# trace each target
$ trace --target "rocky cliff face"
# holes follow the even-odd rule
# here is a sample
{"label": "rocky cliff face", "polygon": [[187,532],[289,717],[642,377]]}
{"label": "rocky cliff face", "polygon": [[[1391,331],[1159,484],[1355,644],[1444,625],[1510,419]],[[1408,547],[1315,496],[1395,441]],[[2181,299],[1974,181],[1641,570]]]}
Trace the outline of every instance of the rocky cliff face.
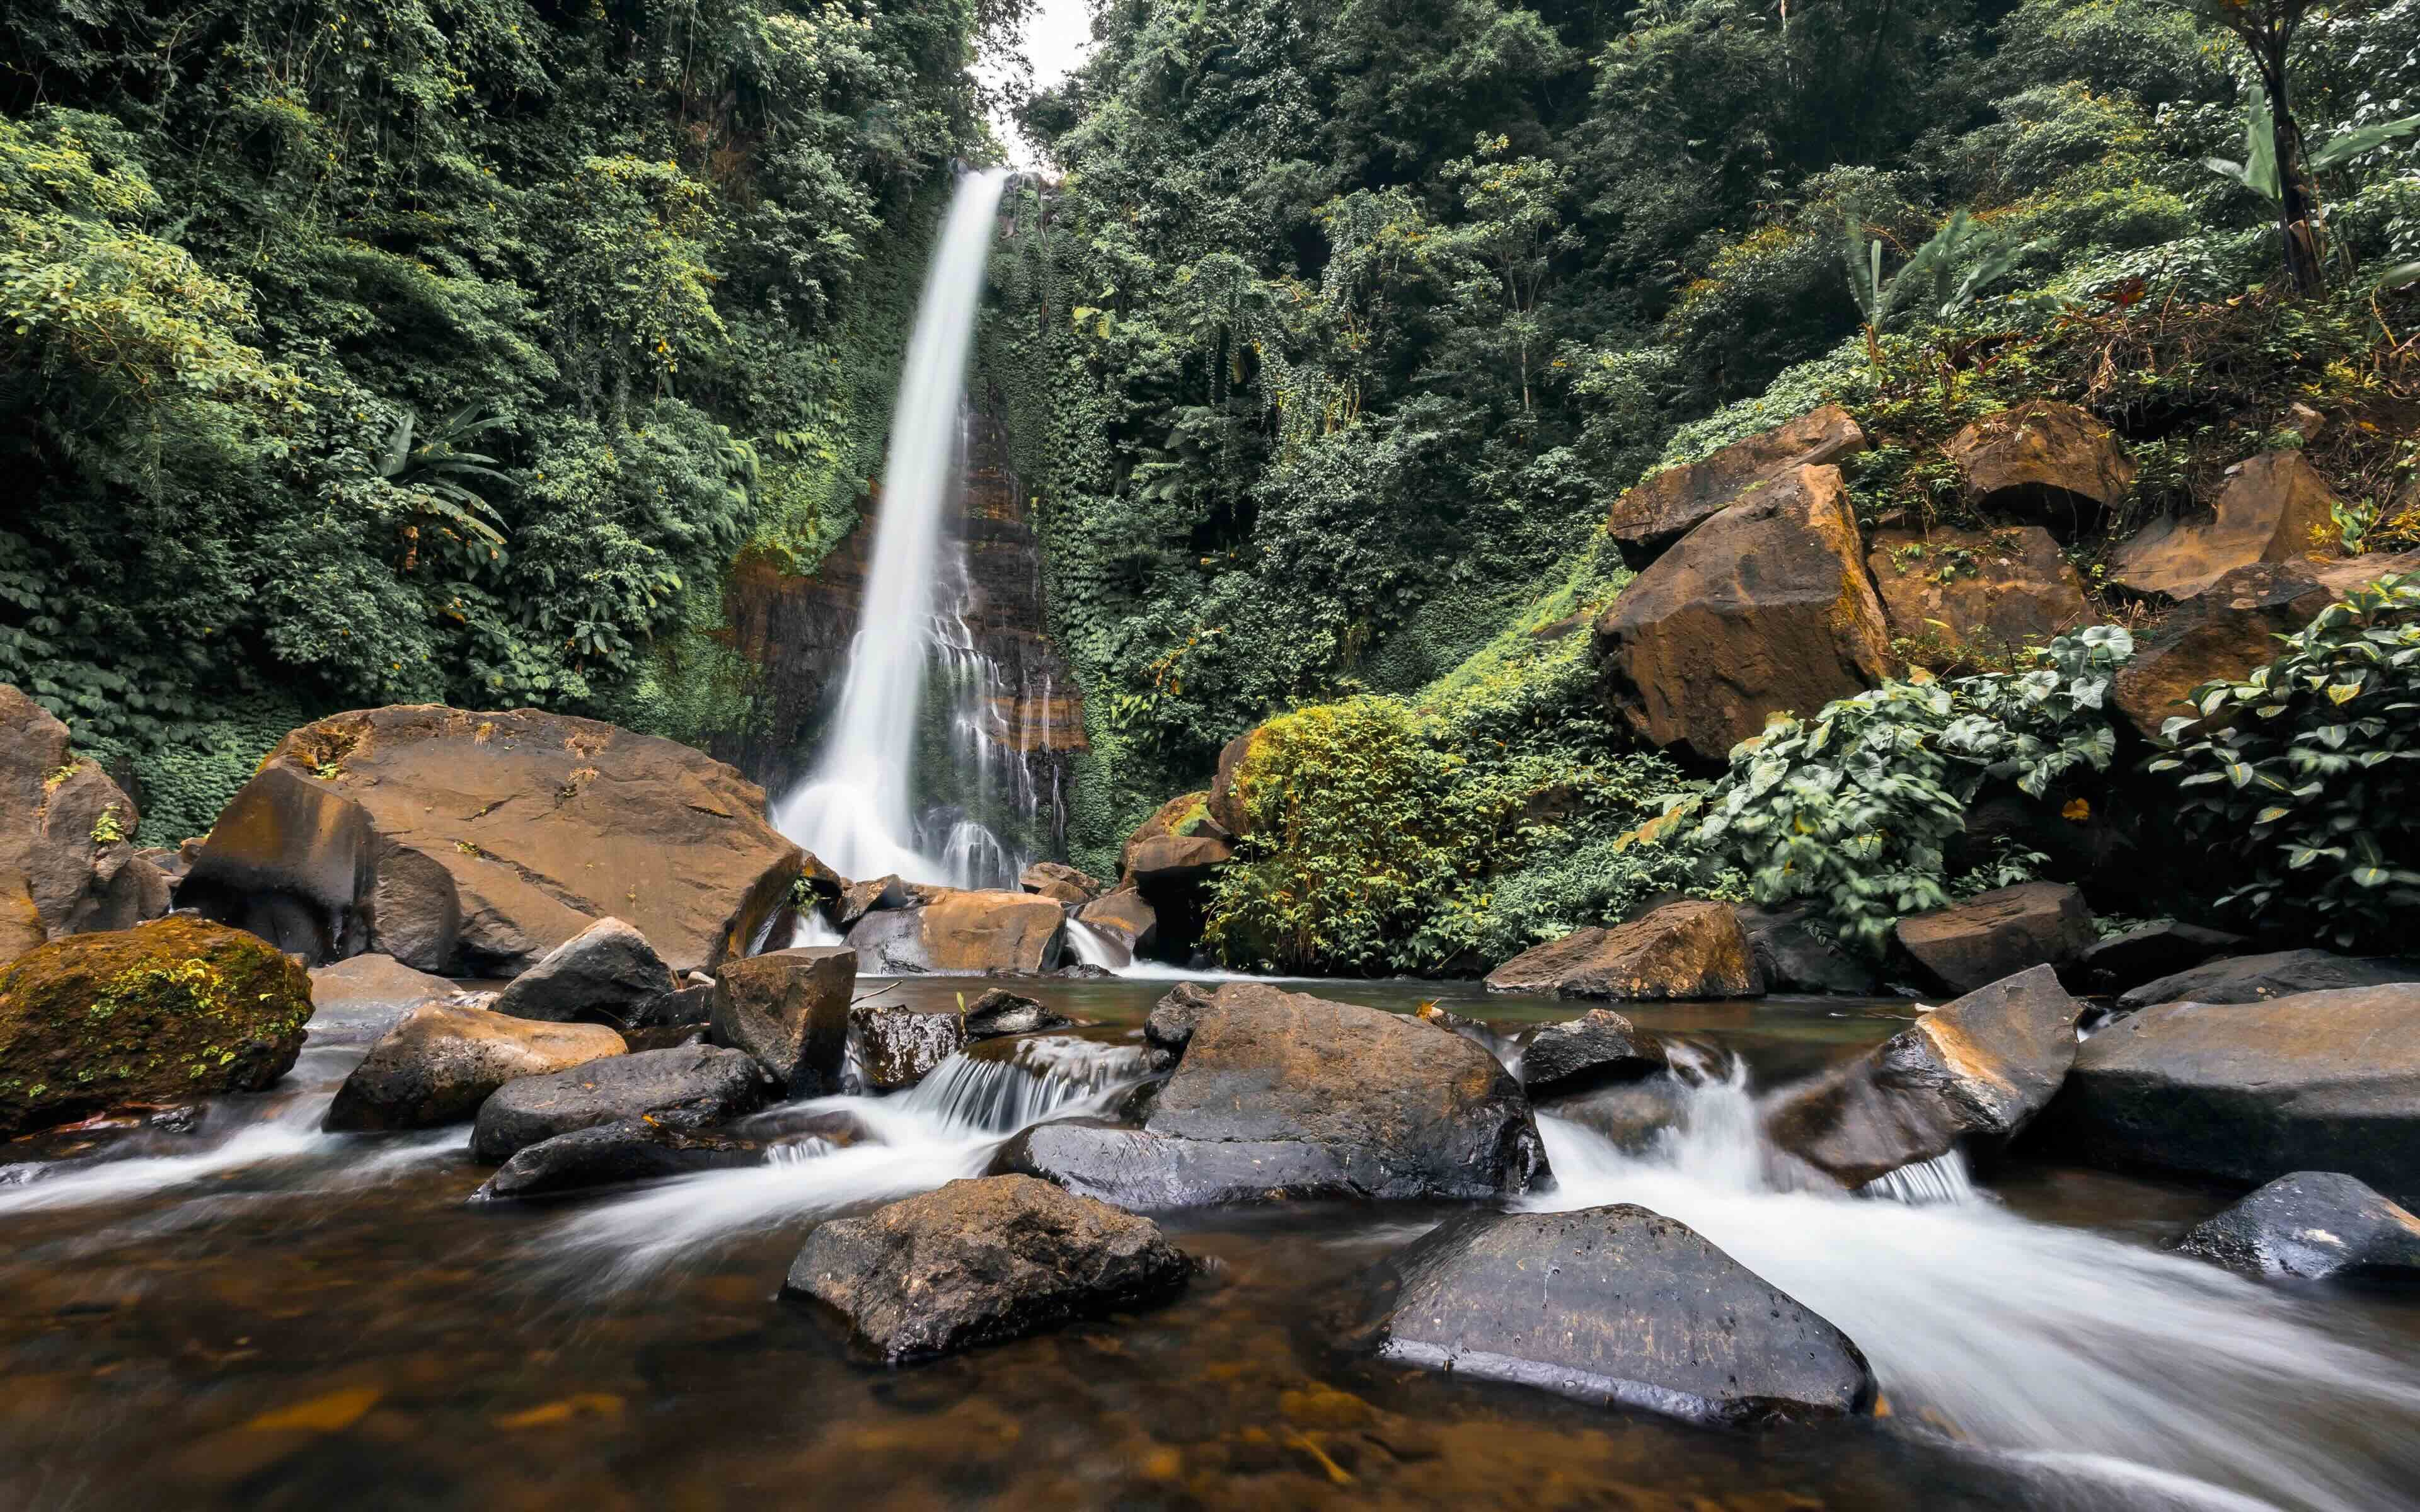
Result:
{"label": "rocky cliff face", "polygon": [[[1069,762],[1086,744],[1081,697],[1073,673],[1046,633],[1041,545],[1029,517],[1032,500],[1012,465],[997,393],[979,391],[969,424],[967,481],[950,545],[961,565],[945,564],[938,595],[943,616],[963,626],[965,642],[950,659],[970,693],[967,725],[953,735],[962,764],[976,764],[994,802],[1027,811],[1030,840],[1057,853],[1063,840]],[[860,522],[811,577],[789,574],[756,557],[738,564],[725,604],[735,649],[763,673],[749,727],[715,737],[710,748],[778,796],[806,773],[838,694],[862,597],[879,486]],[[921,781],[946,780],[929,771]]]}

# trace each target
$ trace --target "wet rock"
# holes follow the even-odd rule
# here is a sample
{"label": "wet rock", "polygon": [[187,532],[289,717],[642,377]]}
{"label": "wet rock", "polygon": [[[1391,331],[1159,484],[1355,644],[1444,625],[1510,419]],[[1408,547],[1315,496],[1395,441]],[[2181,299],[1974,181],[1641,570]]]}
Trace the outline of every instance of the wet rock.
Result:
{"label": "wet rock", "polygon": [[1804,923],[1807,914],[1804,908],[1774,909],[1736,903],[1732,910],[1746,939],[1757,978],[1766,992],[1873,996],[1882,989],[1878,978],[1861,960],[1818,935]]}
{"label": "wet rock", "polygon": [[1688,1089],[1680,1079],[1665,1074],[1633,1082],[1596,1086],[1572,1094],[1546,1094],[1535,1100],[1538,1110],[1594,1131],[1626,1154],[1636,1157],[1655,1156],[1664,1131],[1683,1126],[1688,1116]]}
{"label": "wet rock", "polygon": [[1213,990],[1202,983],[1189,981],[1180,983],[1158,1000],[1145,1022],[1145,1040],[1162,1051],[1178,1054],[1186,1048],[1202,1015],[1209,1009],[1214,999]]}
{"label": "wet rock", "polygon": [[2078,889],[2064,884],[2035,882],[1992,890],[1960,903],[1900,919],[1894,931],[1896,941],[1932,983],[1950,992],[1967,993],[2036,965],[2062,966],[2073,963],[2098,942],[2089,913]]}
{"label": "wet rock", "polygon": [[845,948],[814,947],[782,949],[727,964],[714,987],[711,1022],[715,1041],[750,1056],[791,1098],[838,1093],[849,1026],[849,1009],[859,964],[857,952]]}
{"label": "wet rock", "polygon": [[1021,890],[1049,898],[1067,906],[1080,905],[1100,895],[1104,886],[1077,868],[1063,863],[1044,861],[1028,865],[1018,878]]}
{"label": "wet rock", "polygon": [[268,906],[323,960],[377,949],[424,970],[460,975],[518,974],[605,916],[627,918],[675,969],[710,970],[745,950],[787,900],[802,854],[764,822],[764,793],[730,767],[682,746],[597,721],[532,710],[483,713],[413,704],[338,714],[289,733],[220,816],[177,898],[214,918],[246,918]]}
{"label": "wet rock", "polygon": [[472,1196],[473,1203],[519,1199],[758,1165],[765,1159],[763,1148],[752,1142],[706,1134],[684,1133],[637,1119],[626,1119],[568,1132],[516,1150]]}
{"label": "wet rock", "polygon": [[1067,1027],[1075,1022],[1036,1000],[1009,992],[1001,987],[987,990],[967,1007],[964,1016],[965,1036],[971,1041]]}
{"label": "wet rock", "polygon": [[1891,633],[1913,643],[1910,657],[1934,667],[1984,665],[2082,625],[2090,618],[2080,578],[2049,532],[2038,525],[1978,531],[1936,528],[1928,532],[1880,530],[1871,536],[1867,561]]}
{"label": "wet rock", "polygon": [[861,970],[868,975],[923,975],[931,970],[923,943],[922,908],[910,907],[869,913],[846,932],[847,948],[858,953]]}
{"label": "wet rock", "polygon": [[492,1006],[495,1012],[518,1017],[561,1023],[582,1020],[631,1023],[641,1006],[678,989],[674,972],[637,929],[620,918],[601,918],[548,953],[537,964],[507,984]]}
{"label": "wet rock", "polygon": [[1838,469],[1811,466],[1776,474],[1700,526],[1638,574],[1596,623],[1595,645],[1612,708],[1647,740],[1706,763],[1724,762],[1732,747],[1760,733],[1776,713],[1807,713],[1883,681],[1893,666],[1883,612],[1863,563],[1856,527]]}
{"label": "wet rock", "polygon": [[173,916],[128,930],[71,934],[35,948],[0,970],[0,1136],[77,1120],[122,1104],[188,1103],[197,1097],[263,1089],[290,1070],[303,1043],[313,1007],[303,968],[253,934],[187,916]]}
{"label": "wet rock", "polygon": [[1862,1057],[1774,1094],[1761,1114],[1770,1142],[1845,1185],[1858,1186],[1911,1164],[1938,1157],[1958,1147],[1997,1149],[2022,1130],[2052,1101],[2077,1057],[2076,1026],[2084,1006],[2067,994],[2049,966],[2038,966],[1974,991],[1933,1011]]}
{"label": "wet rock", "polygon": [[[2102,940],[2085,951],[2072,967],[2073,980],[2104,990],[2130,988],[2239,951],[2249,943],[2243,936],[2174,920],[2160,920]],[[2329,982],[2331,986],[2351,983]]]}
{"label": "wet rock", "polygon": [[628,1022],[632,1029],[674,1027],[708,1025],[711,1021],[712,1008],[718,986],[717,980],[708,980],[653,996],[637,1005],[630,1012]]}
{"label": "wet rock", "polygon": [[2214,518],[2169,517],[2158,520],[2116,549],[2110,563],[2109,581],[2130,593],[2182,599],[2198,595],[2231,571],[2258,563],[2282,563],[2314,555],[2339,555],[2342,536],[2333,516],[2338,501],[2327,484],[2298,449],[2263,454],[2231,468],[2213,505]]}
{"label": "wet rock", "polygon": [[1125,951],[1127,962],[1149,951],[1157,940],[1157,912],[1137,888],[1118,888],[1074,910],[1073,918]]}
{"label": "wet rock", "polygon": [[315,1010],[310,1028],[312,1044],[367,1044],[389,1031],[408,1011],[421,1003],[446,998],[456,988],[448,980],[417,970],[381,954],[363,954],[331,965],[313,968],[308,972]]}
{"label": "wet rock", "polygon": [[0,965],[11,961],[49,940],[71,933],[125,930],[167,911],[167,880],[158,868],[139,858],[132,840],[140,819],[135,805],[94,759],[72,753],[67,726],[14,687],[0,684]]}
{"label": "wet rock", "polygon": [[2189,695],[2202,683],[2222,678],[2238,680],[2279,656],[2278,637],[2294,633],[2332,602],[2384,575],[2420,571],[2420,551],[2394,557],[2368,556],[2338,562],[2265,563],[2236,569],[2169,611],[2149,633],[2136,637],[2136,654],[2118,671],[2109,694],[2111,703],[2139,736],[2157,740],[2167,718],[2194,716]]}
{"label": "wet rock", "polygon": [[2255,1002],[2324,991],[2420,981],[2420,962],[2383,958],[2347,957],[2315,948],[2242,956],[2204,964],[2133,987],[2118,997],[2120,1011],[2131,1011],[2161,1003],[2183,1001],[2220,1004]]}
{"label": "wet rock", "polygon": [[843,885],[831,910],[834,925],[845,933],[870,913],[907,908],[917,901],[908,887],[896,874],[868,881]]}
{"label": "wet rock", "polygon": [[480,1105],[470,1148],[477,1159],[499,1164],[520,1149],[565,1133],[629,1119],[644,1119],[678,1133],[702,1131],[753,1111],[767,1101],[772,1085],[755,1062],[740,1051],[698,1045],[627,1055],[596,1061],[569,1071],[509,1081]]}
{"label": "wet rock", "polygon": [[1764,990],[1740,922],[1729,904],[1688,900],[1668,904],[1617,928],[1588,928],[1528,950],[1496,968],[1484,980],[1489,991],[1547,993],[1567,996],[1637,1000],[1730,998],[1760,995]]}
{"label": "wet rock", "polygon": [[1643,566],[1704,521],[1738,501],[1745,492],[1761,481],[1799,468],[1829,464],[1865,450],[1865,438],[1853,417],[1837,406],[1825,406],[1772,429],[1730,444],[1699,461],[1668,468],[1654,473],[1622,494],[1611,507],[1606,529],[1632,567]]}
{"label": "wet rock", "polygon": [[1209,814],[1206,792],[1196,792],[1172,798],[1133,832],[1123,848],[1121,887],[1192,883],[1205,878],[1213,869],[1233,857],[1232,836]]}
{"label": "wet rock", "polygon": [[963,1023],[955,1012],[930,1012],[898,1005],[861,1002],[848,1011],[848,1034],[855,1063],[869,1090],[893,1090],[915,1085],[949,1056],[962,1049],[967,1039]]}
{"label": "wet rock", "polygon": [[1057,965],[1063,946],[1066,915],[1061,904],[1030,893],[983,890],[954,890],[941,893],[922,906],[870,915],[849,933],[849,944],[866,957],[868,971],[962,975],[1041,973]]}
{"label": "wet rock", "polygon": [[504,1084],[522,1077],[551,1074],[626,1053],[626,1042],[615,1030],[596,1025],[542,1022],[430,1001],[415,1008],[373,1045],[339,1088],[322,1123],[329,1131],[349,1132],[417,1129],[471,1119],[488,1097]]}
{"label": "wet rock", "polygon": [[702,1023],[641,1026],[621,1032],[628,1049],[633,1053],[708,1043],[710,1037],[709,1026]]}
{"label": "wet rock", "polygon": [[1435,1370],[1532,1386],[1591,1402],[1650,1410],[1698,1421],[1739,1425],[1821,1420],[1870,1413],[1879,1396],[1875,1377],[1861,1351],[1845,1335],[1680,1223],[1632,1204],[1557,1213],[1469,1213],[1450,1222],[1384,1261],[1372,1273],[1375,1313],[1365,1341],[1386,1359]]}
{"label": "wet rock", "polygon": [[862,1143],[882,1143],[861,1119],[844,1109],[811,1110],[796,1105],[785,1105],[754,1115],[732,1126],[733,1136],[768,1147],[819,1141],[833,1148],[847,1148]]}
{"label": "wet rock", "polygon": [[2420,1280],[2420,1218],[2358,1180],[2334,1172],[2299,1172],[2276,1179],[2180,1237],[2174,1246],[2178,1252],[2259,1275],[2288,1275],[2304,1279],[2365,1279]]}
{"label": "wet rock", "polygon": [[2035,1127],[2042,1147],[2092,1164],[2151,1168],[2258,1183],[2299,1171],[2338,1171],[2370,1183],[2401,1202],[2420,1198],[2420,982],[2306,993],[2262,1001],[2219,1004],[2184,1001],[2155,1004],[2112,1023],[2085,1042],[2061,1091]]}
{"label": "wet rock", "polygon": [[1392,1177],[1384,1163],[1365,1151],[1285,1140],[1202,1140],[1171,1138],[1098,1119],[1058,1119],[1026,1128],[1001,1147],[987,1169],[992,1174],[1040,1178],[1083,1196],[1145,1211],[1268,1202],[1361,1199],[1383,1194]]}
{"label": "wet rock", "polygon": [[1183,1289],[1190,1264],[1151,1222],[1034,1180],[1007,1176],[952,1182],[939,1190],[886,1206],[864,1217],[827,1221],[810,1234],[788,1273],[787,1289],[829,1306],[846,1320],[856,1346],[892,1365],[943,1355],[1051,1329],[1068,1321],[1157,1303]]}
{"label": "wet rock", "polygon": [[1533,1098],[1577,1091],[1593,1085],[1639,1079],[1664,1070],[1667,1064],[1660,1040],[1640,1030],[1621,1014],[1601,1009],[1539,1030],[1523,1051],[1518,1072],[1525,1088]]}
{"label": "wet rock", "polygon": [[2115,433],[2085,411],[2055,401],[2033,401],[1968,424],[1944,448],[1964,481],[1969,497],[1984,514],[1997,519],[2037,523],[2071,539],[2098,522],[2126,498],[2138,471]]}

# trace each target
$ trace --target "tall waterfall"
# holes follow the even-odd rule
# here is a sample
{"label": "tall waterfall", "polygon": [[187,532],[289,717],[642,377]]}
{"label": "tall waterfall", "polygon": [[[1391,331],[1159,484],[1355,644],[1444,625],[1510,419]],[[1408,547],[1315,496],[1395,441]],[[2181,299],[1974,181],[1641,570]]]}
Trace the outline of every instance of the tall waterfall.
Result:
{"label": "tall waterfall", "polygon": [[[970,815],[954,815],[940,842],[920,850],[913,803],[916,745],[929,658],[941,652],[955,688],[983,678],[968,676],[972,641],[955,607],[937,604],[936,584],[943,578],[943,523],[959,499],[963,479],[965,376],[1006,171],[993,170],[961,176],[928,271],[894,405],[870,569],[837,711],[816,768],[773,812],[776,827],[843,874],[861,879],[894,873],[913,882],[998,886],[997,872],[1008,864],[1002,845]],[[954,722],[979,721],[987,711],[962,697]]]}

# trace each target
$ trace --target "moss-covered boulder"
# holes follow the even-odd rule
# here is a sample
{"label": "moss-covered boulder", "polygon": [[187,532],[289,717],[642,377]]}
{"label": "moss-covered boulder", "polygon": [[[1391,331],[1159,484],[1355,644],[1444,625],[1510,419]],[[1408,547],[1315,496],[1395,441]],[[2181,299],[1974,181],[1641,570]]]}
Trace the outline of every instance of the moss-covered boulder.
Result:
{"label": "moss-covered boulder", "polygon": [[67,936],[23,955],[0,976],[0,1134],[69,1122],[120,1105],[188,1101],[199,1096],[267,1088],[294,1065],[313,1008],[307,973],[285,954],[248,932],[178,915],[130,930]]}

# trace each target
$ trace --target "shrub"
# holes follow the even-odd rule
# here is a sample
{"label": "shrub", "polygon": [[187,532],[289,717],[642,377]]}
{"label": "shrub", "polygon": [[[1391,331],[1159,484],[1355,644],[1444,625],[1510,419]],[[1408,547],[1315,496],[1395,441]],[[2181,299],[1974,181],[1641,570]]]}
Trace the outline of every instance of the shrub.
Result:
{"label": "shrub", "polygon": [[2221,905],[2272,933],[2291,927],[2348,949],[2398,947],[2408,933],[2409,909],[2420,903],[2420,789],[2408,764],[2420,756],[2420,576],[2387,577],[2326,609],[2288,642],[2284,656],[2242,679],[2207,682],[2192,695],[2198,715],[2169,718],[2163,732],[2170,751],[2149,764],[2153,771],[2178,774],[2185,826],[2247,868],[2248,877],[2220,899]]}

